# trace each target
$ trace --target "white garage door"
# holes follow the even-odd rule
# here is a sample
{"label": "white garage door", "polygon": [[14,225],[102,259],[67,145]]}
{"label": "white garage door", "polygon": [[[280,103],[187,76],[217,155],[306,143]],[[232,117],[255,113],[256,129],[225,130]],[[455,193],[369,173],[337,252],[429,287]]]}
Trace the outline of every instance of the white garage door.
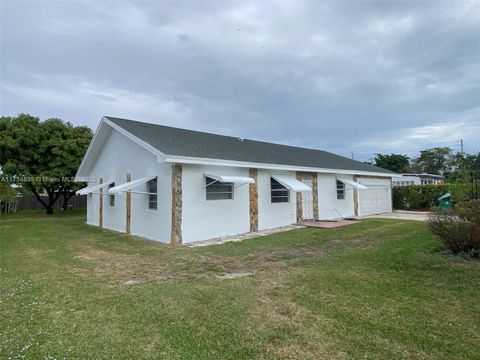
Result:
{"label": "white garage door", "polygon": [[368,186],[368,189],[360,191],[360,212],[361,216],[385,213],[386,212],[390,212],[390,191],[389,187],[385,186]]}

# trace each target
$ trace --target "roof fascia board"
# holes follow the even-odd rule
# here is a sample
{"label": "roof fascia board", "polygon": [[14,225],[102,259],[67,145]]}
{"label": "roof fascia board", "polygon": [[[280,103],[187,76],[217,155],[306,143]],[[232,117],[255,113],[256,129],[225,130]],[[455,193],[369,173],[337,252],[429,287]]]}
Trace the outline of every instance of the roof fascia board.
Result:
{"label": "roof fascia board", "polygon": [[280,170],[312,172],[339,174],[353,174],[358,175],[379,176],[392,178],[396,176],[396,174],[392,174],[377,172],[372,172],[352,170],[335,169],[304,167],[276,164],[258,163],[254,163],[230,160],[225,160],[206,158],[202,158],[179,156],[168,156],[165,158],[165,162],[174,163],[208,165],[251,168],[257,168],[271,170]]}
{"label": "roof fascia board", "polygon": [[103,121],[122,134],[148,151],[157,156],[157,162],[159,162],[163,161],[166,156],[166,155],[151,145],[144,141],[139,138],[128,131],[124,129],[108,119],[107,117],[103,117],[102,120]]}
{"label": "roof fascia board", "polygon": [[89,156],[94,144],[102,126],[104,123],[104,119],[103,117],[100,123],[95,131],[94,135],[90,143],[78,169],[77,170],[75,177],[75,181],[83,181],[80,179],[86,176],[82,176],[81,172],[82,172],[86,162]]}
{"label": "roof fascia board", "polygon": [[82,174],[83,170],[98,136],[102,128],[105,124],[122,134],[148,151],[152,153],[156,156],[158,162],[164,161],[165,155],[161,152],[149,144],[143,141],[129,132],[125,130],[119,126],[115,124],[106,117],[102,117],[99,125],[96,130],[92,139],[83,158],[75,176],[75,181],[84,181],[84,178],[89,175]]}

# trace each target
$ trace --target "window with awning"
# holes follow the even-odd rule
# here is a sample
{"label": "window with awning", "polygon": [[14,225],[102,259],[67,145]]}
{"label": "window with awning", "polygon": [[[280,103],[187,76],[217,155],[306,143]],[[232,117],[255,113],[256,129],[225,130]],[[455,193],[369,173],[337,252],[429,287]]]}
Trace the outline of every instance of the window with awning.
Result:
{"label": "window with awning", "polygon": [[344,184],[348,188],[353,188],[359,190],[364,190],[368,188],[364,185],[349,179],[338,177],[337,176],[337,181],[338,181]]}
{"label": "window with awning", "polygon": [[87,187],[81,189],[77,191],[76,192],[77,195],[86,195],[97,192],[98,191],[103,188],[108,186],[113,183],[114,183],[113,179],[112,181],[108,181],[98,185]]}
{"label": "window with awning", "polygon": [[288,189],[291,191],[298,192],[311,192],[312,190],[309,186],[300,181],[296,179],[292,176],[286,175],[271,174],[271,177]]}
{"label": "window with awning", "polygon": [[281,184],[276,180],[272,178],[270,178],[270,185],[271,203],[287,203],[289,202],[289,198],[290,192],[285,186]]}
{"label": "window with awning", "polygon": [[244,184],[255,183],[255,181],[253,178],[241,176],[224,175],[212,174],[205,174],[205,176],[211,179],[215,182],[223,183]]}
{"label": "window with awning", "polygon": [[119,194],[123,192],[131,191],[134,188],[138,186],[146,183],[151,180],[156,178],[156,176],[148,176],[150,177],[145,177],[141,178],[128,182],[115,186],[109,189],[108,192],[110,194]]}
{"label": "window with awning", "polygon": [[227,178],[222,178],[223,182],[218,180],[220,179],[207,176],[205,178],[206,200],[229,200],[233,199],[234,183],[225,181]]}
{"label": "window with awning", "polygon": [[234,188],[242,185],[247,184],[255,183],[254,179],[249,177],[229,175],[211,174],[204,174],[205,178],[206,200],[229,200],[233,199]]}

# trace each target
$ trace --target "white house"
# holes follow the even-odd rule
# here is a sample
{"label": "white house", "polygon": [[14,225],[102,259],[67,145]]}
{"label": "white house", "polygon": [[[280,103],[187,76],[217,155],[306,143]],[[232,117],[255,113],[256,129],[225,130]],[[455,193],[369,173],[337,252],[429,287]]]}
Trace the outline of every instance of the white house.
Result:
{"label": "white house", "polygon": [[394,173],[324,151],[288,146],[175,128],[111,117],[103,117],[77,173],[77,181],[88,181],[88,186],[77,193],[87,196],[87,224],[173,244],[184,243],[285,226],[304,220],[319,220],[391,212],[391,179]]}
{"label": "white house", "polygon": [[444,184],[444,176],[439,175],[424,173],[416,174],[418,173],[404,173],[397,175],[392,178],[392,183],[394,187],[398,186],[421,185],[435,185]]}

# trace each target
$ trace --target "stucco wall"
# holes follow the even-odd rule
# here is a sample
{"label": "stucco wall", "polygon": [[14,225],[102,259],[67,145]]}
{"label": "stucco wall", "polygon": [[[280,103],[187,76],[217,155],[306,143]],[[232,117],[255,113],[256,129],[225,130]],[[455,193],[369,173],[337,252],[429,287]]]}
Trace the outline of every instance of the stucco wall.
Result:
{"label": "stucco wall", "polygon": [[[148,176],[158,176],[158,210],[147,210],[147,194],[132,194],[131,234],[165,242],[170,242],[171,200],[171,165],[166,163],[158,164],[155,156],[116,131],[112,131],[106,141],[103,149],[92,168],[90,176],[96,178],[96,185],[100,176],[105,181],[114,180],[117,185],[126,182],[126,174],[131,172],[132,180]],[[113,230],[125,232],[126,220],[126,197],[123,193],[115,196],[115,207],[110,207],[108,195],[104,195],[103,208],[103,227]],[[87,222],[94,225],[98,225],[98,209],[99,195],[94,194],[88,200],[88,211]],[[134,191],[146,192],[148,187],[144,184],[135,188]],[[105,188],[105,193],[109,190]]]}
{"label": "stucco wall", "polygon": [[[98,226],[98,207],[99,202],[98,195],[90,194],[88,195],[87,196],[87,224],[92,225]],[[90,181],[87,186],[93,186],[98,185],[98,182]]]}
{"label": "stucco wall", "polygon": [[[349,217],[354,216],[354,210],[353,189],[346,187],[345,192],[345,199],[337,199],[336,184],[336,180],[337,176],[334,174],[330,174],[318,173],[318,188],[319,216],[319,220],[338,218],[341,216],[337,213],[340,213],[342,217]],[[345,175],[343,174],[338,176],[347,179],[353,180],[353,175]]]}
{"label": "stucco wall", "polygon": [[194,165],[183,165],[183,175],[182,179],[183,193],[183,202],[182,225],[183,243],[187,243],[193,241],[225,236],[249,232],[250,228],[249,215],[249,190],[248,183],[234,188],[233,200],[206,200],[205,178],[204,174],[232,175],[249,177],[249,168],[240,168]]}
{"label": "stucco wall", "polygon": [[[259,230],[271,229],[272,228],[284,226],[296,223],[296,198],[295,193],[291,192],[290,193],[289,203],[271,203],[270,178],[271,172],[266,170],[258,170],[258,204],[259,212],[258,216],[259,224]],[[295,172],[288,172],[292,177],[295,178]]]}

